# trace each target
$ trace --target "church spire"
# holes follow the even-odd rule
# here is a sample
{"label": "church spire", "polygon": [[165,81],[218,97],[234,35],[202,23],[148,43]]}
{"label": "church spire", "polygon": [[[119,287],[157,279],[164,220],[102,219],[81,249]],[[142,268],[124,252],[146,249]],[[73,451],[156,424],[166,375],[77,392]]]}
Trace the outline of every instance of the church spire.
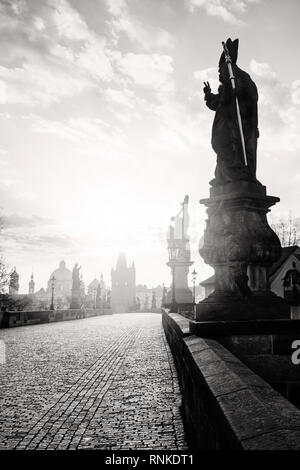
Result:
{"label": "church spire", "polygon": [[117,262],[116,268],[117,270],[121,268],[127,268],[127,265],[126,256],[124,252],[120,252],[118,257]]}
{"label": "church spire", "polygon": [[30,279],[29,286],[29,292],[27,293],[31,294],[34,294],[35,288],[34,276],[32,272]]}

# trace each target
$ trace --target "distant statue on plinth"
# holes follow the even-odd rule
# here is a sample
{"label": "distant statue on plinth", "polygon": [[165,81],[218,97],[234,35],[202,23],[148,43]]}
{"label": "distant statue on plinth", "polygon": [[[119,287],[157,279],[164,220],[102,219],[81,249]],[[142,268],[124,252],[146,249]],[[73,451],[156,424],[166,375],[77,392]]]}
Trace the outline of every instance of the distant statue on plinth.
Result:
{"label": "distant statue on plinth", "polygon": [[[174,253],[167,264],[172,270],[172,281],[175,286],[175,299],[176,303],[192,303],[192,293],[188,286],[188,279],[189,267],[191,264],[192,266],[188,232],[189,220],[188,208],[189,198],[187,194],[181,204],[181,210],[173,217],[171,219],[174,223],[174,225],[170,225],[167,237],[170,254]],[[167,303],[171,302],[172,297],[174,297],[174,292],[169,291],[167,295]]]}
{"label": "distant statue on plinth", "polygon": [[154,311],[157,307],[156,298],[156,294],[154,290],[152,292],[151,307],[151,309]]}
{"label": "distant statue on plinth", "polygon": [[215,269],[214,281],[215,291],[197,305],[196,317],[198,321],[274,318],[280,318],[289,316],[289,309],[283,299],[270,292],[269,267],[280,257],[281,247],[279,239],[268,223],[266,215],[272,205],[280,201],[278,197],[267,196],[265,187],[256,178],[256,160],[258,132],[257,102],[258,94],[256,86],[248,74],[237,66],[238,40],[229,39],[223,44],[223,50],[219,64],[219,77],[221,84],[216,95],[212,93],[208,82],[204,82],[204,93],[207,106],[216,112],[212,128],[212,147],[217,155],[217,162],[214,179],[210,183],[210,197],[199,201],[207,207],[207,217],[202,246],[199,251],[205,262]]}
{"label": "distant statue on plinth", "polygon": [[106,299],[106,308],[111,308],[111,291],[112,290],[108,289]]}
{"label": "distant statue on plinth", "polygon": [[72,296],[70,308],[73,309],[77,309],[81,308],[81,289],[82,285],[80,277],[80,272],[81,266],[79,266],[77,262],[73,268],[72,275]]}
{"label": "distant statue on plinth", "polygon": [[100,282],[97,287],[96,294],[96,307],[97,309],[101,308],[102,304],[101,291],[101,287]]}
{"label": "distant statue on plinth", "polygon": [[256,163],[257,141],[259,135],[258,126],[257,106],[258,96],[257,88],[250,75],[236,65],[238,50],[238,39],[234,40],[228,39],[226,43],[219,62],[219,79],[221,83],[216,94],[212,93],[209,82],[204,82],[204,90],[206,105],[215,112],[215,116],[212,129],[212,146],[217,155],[217,164],[215,172],[215,179],[210,182],[212,186],[240,180],[256,181]]}
{"label": "distant statue on plinth", "polygon": [[82,266],[78,267],[78,263],[76,263],[73,269],[72,274],[72,290],[79,290],[81,286],[80,275],[80,271],[81,267]]}

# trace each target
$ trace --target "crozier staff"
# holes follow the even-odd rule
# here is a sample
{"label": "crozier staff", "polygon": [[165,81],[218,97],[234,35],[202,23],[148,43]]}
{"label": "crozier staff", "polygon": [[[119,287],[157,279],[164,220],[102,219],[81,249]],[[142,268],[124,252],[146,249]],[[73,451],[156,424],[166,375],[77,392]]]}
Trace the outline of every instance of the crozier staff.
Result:
{"label": "crozier staff", "polygon": [[[245,165],[247,166],[247,159],[243,131],[241,118],[239,105],[238,98],[239,97],[235,96],[236,105],[237,117],[240,134],[243,152],[244,160]],[[222,42],[223,47],[225,56],[225,61],[228,67],[229,74],[229,78],[231,81],[232,89],[235,90],[235,78],[233,74],[231,57],[230,56],[228,49],[225,43],[226,42]]]}

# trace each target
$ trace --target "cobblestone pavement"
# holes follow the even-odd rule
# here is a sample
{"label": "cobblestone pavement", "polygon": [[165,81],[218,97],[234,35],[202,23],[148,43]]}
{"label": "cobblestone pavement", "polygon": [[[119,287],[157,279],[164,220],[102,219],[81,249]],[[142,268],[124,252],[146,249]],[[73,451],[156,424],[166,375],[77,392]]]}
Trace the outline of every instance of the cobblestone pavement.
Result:
{"label": "cobblestone pavement", "polygon": [[175,366],[162,329],[160,314],[143,313],[139,314],[118,314],[73,321],[31,326],[0,330],[0,339],[6,343],[6,362],[0,365],[0,449],[187,449],[179,407],[181,399]]}

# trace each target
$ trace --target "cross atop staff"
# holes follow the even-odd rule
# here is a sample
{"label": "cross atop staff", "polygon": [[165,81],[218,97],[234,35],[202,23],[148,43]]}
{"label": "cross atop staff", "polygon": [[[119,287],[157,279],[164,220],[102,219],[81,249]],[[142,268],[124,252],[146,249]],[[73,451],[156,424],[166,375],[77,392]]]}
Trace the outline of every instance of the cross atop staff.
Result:
{"label": "cross atop staff", "polygon": [[185,238],[186,240],[186,233],[188,226],[188,218],[187,207],[189,199],[189,195],[186,195],[182,203],[180,203],[182,207],[181,208],[179,212],[174,216],[170,219],[175,222],[175,238],[184,240]]}

